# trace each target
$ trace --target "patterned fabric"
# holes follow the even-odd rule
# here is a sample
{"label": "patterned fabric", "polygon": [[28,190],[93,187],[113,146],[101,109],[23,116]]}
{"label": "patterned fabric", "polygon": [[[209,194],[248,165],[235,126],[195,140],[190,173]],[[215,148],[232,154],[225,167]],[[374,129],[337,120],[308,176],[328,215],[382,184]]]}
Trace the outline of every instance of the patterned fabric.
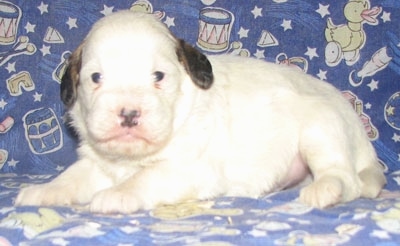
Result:
{"label": "patterned fabric", "polygon": [[47,175],[35,176],[9,174],[1,176],[0,192],[0,246],[17,245],[221,245],[225,246],[232,245],[397,245],[400,240],[400,191],[385,191],[381,198],[373,200],[361,199],[324,210],[313,209],[295,201],[300,191],[295,189],[285,191],[257,199],[234,197],[226,197],[205,201],[189,201],[179,204],[160,207],[151,211],[140,211],[129,216],[115,215],[95,215],[85,212],[84,208],[28,207],[12,207],[12,201],[21,186],[46,181],[53,177]]}
{"label": "patterned fabric", "polygon": [[[400,28],[400,2],[396,0],[257,0],[251,1],[229,0],[164,1],[160,0],[85,0],[0,0],[0,81],[0,139],[0,244],[42,245],[51,243],[56,245],[99,244],[198,244],[211,241],[239,245],[274,243],[279,244],[348,244],[355,245],[400,242],[400,201],[396,192],[400,183]],[[320,79],[328,81],[340,89],[359,115],[371,140],[376,148],[382,164],[386,167],[388,183],[384,197],[373,201],[359,200],[324,211],[312,210],[292,200],[298,195],[297,189],[256,200],[241,198],[222,198],[211,201],[189,203],[135,214],[127,217],[90,215],[79,210],[60,208],[12,208],[12,202],[21,186],[50,179],[76,160],[76,141],[72,132],[63,125],[64,108],[59,98],[59,86],[68,56],[80,43],[94,22],[103,16],[122,9],[152,13],[168,26],[172,32],[208,54],[228,53],[234,55],[246,56],[295,67]]]}

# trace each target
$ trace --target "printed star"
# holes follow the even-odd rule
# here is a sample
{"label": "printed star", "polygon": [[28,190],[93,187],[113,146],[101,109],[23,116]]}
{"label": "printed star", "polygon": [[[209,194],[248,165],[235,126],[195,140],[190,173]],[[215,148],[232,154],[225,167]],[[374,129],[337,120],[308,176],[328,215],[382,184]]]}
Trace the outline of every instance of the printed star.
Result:
{"label": "printed star", "polygon": [[368,110],[372,108],[371,102],[370,104],[369,102],[365,104],[365,108],[368,109]]}
{"label": "printed star", "polygon": [[0,102],[0,107],[3,111],[5,107],[8,103],[3,100],[5,99],[1,99]]}
{"label": "printed star", "polygon": [[56,168],[56,170],[60,172],[64,170],[65,168],[65,167],[58,165]]}
{"label": "printed star", "polygon": [[323,18],[327,15],[330,15],[330,13],[328,9],[330,5],[328,4],[329,5],[325,5],[319,4],[319,8],[315,11],[321,15],[321,18]]}
{"label": "printed star", "polygon": [[395,110],[396,108],[391,105],[388,107],[387,107],[385,111],[386,111],[387,115],[392,116],[395,114]]}
{"label": "printed star", "polygon": [[308,56],[311,61],[314,57],[319,57],[316,51],[318,49],[314,48],[307,47],[307,52],[304,54]]}
{"label": "printed star", "polygon": [[167,16],[165,21],[164,22],[168,27],[169,29],[171,26],[175,26],[174,20],[176,19],[172,17],[169,17]]}
{"label": "printed star", "polygon": [[353,216],[353,220],[358,220],[362,219],[367,218],[368,214],[367,212],[362,212],[364,213],[357,213]]}
{"label": "printed star", "polygon": [[66,246],[70,244],[70,242],[65,240],[66,239],[60,238],[55,238],[50,241],[55,245],[64,246]]}
{"label": "printed star", "polygon": [[38,92],[35,92],[34,96],[33,94],[34,100],[34,102],[41,102],[41,97],[42,99],[43,94],[39,94]]}
{"label": "printed star", "polygon": [[110,7],[106,6],[108,5],[103,5],[103,10],[99,12],[102,14],[105,16],[106,16],[112,13],[114,8],[114,6]]}
{"label": "printed star", "polygon": [[391,21],[390,15],[392,14],[389,12],[383,11],[381,18],[382,19],[384,23],[390,21]]}
{"label": "printed star", "polygon": [[264,231],[254,229],[248,233],[254,237],[262,237],[267,235],[268,234]]}
{"label": "printed star", "polygon": [[256,17],[261,17],[262,15],[262,8],[258,8],[256,5],[253,10],[250,12],[254,15],[254,19],[258,18]]}
{"label": "printed star", "polygon": [[3,214],[5,214],[14,210],[16,209],[12,207],[4,207],[0,209],[0,213]]}
{"label": "printed star", "polygon": [[400,163],[400,154],[398,154],[398,160]]}
{"label": "printed star", "polygon": [[255,54],[254,52],[254,56],[259,59],[264,59],[265,58],[264,54],[264,50],[259,50],[258,48]]}
{"label": "printed star", "polygon": [[72,28],[76,28],[78,27],[76,23],[78,21],[76,20],[78,19],[74,18],[69,17],[67,22],[66,23],[69,27],[70,31]]}
{"label": "printed star", "polygon": [[242,38],[247,38],[248,36],[249,29],[245,29],[242,27],[241,26],[239,32],[238,32],[240,40]]}
{"label": "printed star", "polygon": [[39,50],[42,52],[42,56],[48,55],[51,54],[50,49],[52,47],[48,46],[47,46],[43,44],[42,48]]}
{"label": "printed star", "polygon": [[389,235],[387,231],[379,230],[373,230],[373,232],[369,234],[374,237],[376,237],[382,239],[390,239],[391,237]]}
{"label": "printed star", "polygon": [[287,20],[285,18],[280,26],[282,26],[284,29],[284,31],[291,29],[292,29],[291,22],[291,20]]}
{"label": "printed star", "polygon": [[378,89],[378,85],[379,81],[377,81],[373,79],[372,79],[370,83],[366,85],[371,88],[369,89],[372,91],[373,91],[377,89]]}
{"label": "printed star", "polygon": [[131,234],[140,230],[137,226],[125,226],[120,228],[123,232],[127,234]]}
{"label": "printed star", "polygon": [[397,143],[398,142],[400,142],[400,135],[399,135],[395,133],[394,134],[392,138],[393,141]]}
{"label": "printed star", "polygon": [[319,68],[319,73],[316,75],[318,76],[320,80],[326,80],[327,79],[326,75],[327,73],[328,72],[320,69]]}
{"label": "printed star", "polygon": [[[393,177],[394,182],[395,181],[397,185],[400,185],[400,178],[398,175],[397,177]],[[399,156],[400,156],[400,155],[399,154]]]}
{"label": "printed star", "polygon": [[9,167],[16,167],[16,165],[20,162],[18,161],[17,161],[12,158],[11,160],[7,162]]}
{"label": "printed star", "polygon": [[14,63],[8,63],[5,69],[9,72],[7,73],[16,72],[15,66],[16,62],[12,62]]}
{"label": "printed star", "polygon": [[44,4],[42,1],[41,4],[37,7],[40,11],[41,15],[45,14],[43,13],[48,13],[48,4]]}
{"label": "printed star", "polygon": [[27,22],[26,26],[24,28],[26,29],[27,33],[31,33],[30,32],[34,33],[35,32],[34,28],[35,30],[36,25],[32,24],[29,22]]}

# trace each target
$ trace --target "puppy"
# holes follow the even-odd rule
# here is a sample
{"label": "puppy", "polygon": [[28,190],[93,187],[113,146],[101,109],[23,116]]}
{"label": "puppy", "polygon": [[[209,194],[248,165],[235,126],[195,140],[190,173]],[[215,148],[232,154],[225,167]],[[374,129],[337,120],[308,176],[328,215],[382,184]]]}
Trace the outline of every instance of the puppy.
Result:
{"label": "puppy", "polygon": [[300,201],[318,208],[323,208],[362,197],[375,198],[386,181],[375,152],[357,115],[350,105],[333,86],[290,68],[248,58],[241,58],[225,55],[207,57],[183,41],[176,39],[165,26],[150,15],[123,11],[103,18],[96,23],[84,41],[71,56],[61,86],[61,97],[68,110],[69,117],[80,138],[79,160],[51,182],[22,189],[16,200],[16,205],[48,205],[65,206],[86,203],[92,213],[132,213],[139,209],[151,209],[160,204],[175,203],[185,199],[207,199],[222,195],[255,197],[310,181],[300,192]]}

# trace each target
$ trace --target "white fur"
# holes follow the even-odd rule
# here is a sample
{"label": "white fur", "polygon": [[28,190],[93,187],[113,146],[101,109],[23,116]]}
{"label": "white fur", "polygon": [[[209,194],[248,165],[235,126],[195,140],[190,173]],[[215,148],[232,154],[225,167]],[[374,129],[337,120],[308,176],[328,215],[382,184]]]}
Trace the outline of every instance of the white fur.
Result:
{"label": "white fur", "polygon": [[[300,199],[307,204],[322,208],[361,197],[376,197],[385,182],[374,150],[357,115],[340,93],[329,84],[289,68],[256,60],[223,55],[208,57],[213,67],[214,83],[210,89],[204,90],[197,87],[176,57],[176,41],[162,24],[144,15],[120,12],[98,22],[85,40],[83,50],[77,101],[69,113],[80,136],[79,160],[52,182],[23,189],[16,200],[16,205],[59,205],[88,204],[92,212],[110,213],[114,212],[129,213],[141,209],[150,209],[162,203],[174,203],[184,199],[204,199],[222,195],[256,197],[294,185],[312,176],[315,181],[301,190]],[[129,128],[121,126],[121,108],[140,109],[139,125]],[[152,75],[153,71],[163,71],[166,75],[156,89]],[[101,84],[93,83],[90,75],[95,72],[100,72],[104,75]]]}

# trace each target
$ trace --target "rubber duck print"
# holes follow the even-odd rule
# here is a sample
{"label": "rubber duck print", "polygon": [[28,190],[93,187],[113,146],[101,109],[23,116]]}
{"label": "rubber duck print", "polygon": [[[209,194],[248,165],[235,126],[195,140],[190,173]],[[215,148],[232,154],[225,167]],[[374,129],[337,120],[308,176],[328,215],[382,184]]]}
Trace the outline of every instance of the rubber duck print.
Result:
{"label": "rubber duck print", "polygon": [[153,7],[150,1],[146,0],[138,0],[131,4],[130,10],[132,11],[144,13],[152,14],[157,18],[160,20],[162,20],[165,16],[165,12],[161,11],[154,11],[153,13]]}
{"label": "rubber duck print", "polygon": [[365,45],[366,36],[363,28],[363,24],[366,23],[373,25],[377,25],[378,23],[377,17],[382,11],[381,7],[370,7],[370,3],[369,0],[350,0],[344,7],[344,16],[347,20],[347,24],[335,25],[330,17],[327,20],[327,26],[325,30],[325,37],[328,43],[325,49],[325,56],[326,64],[332,67],[338,65],[343,58],[349,67],[357,62],[360,56],[360,49]]}

